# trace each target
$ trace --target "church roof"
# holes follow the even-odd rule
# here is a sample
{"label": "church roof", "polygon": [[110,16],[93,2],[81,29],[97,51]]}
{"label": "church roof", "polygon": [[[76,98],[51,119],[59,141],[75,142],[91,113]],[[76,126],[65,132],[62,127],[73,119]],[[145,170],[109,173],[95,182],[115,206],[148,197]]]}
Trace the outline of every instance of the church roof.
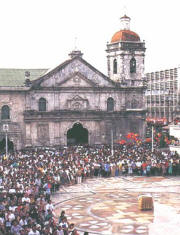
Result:
{"label": "church roof", "polygon": [[36,79],[41,76],[49,70],[47,69],[11,69],[7,68],[9,69],[0,69],[0,86],[5,87],[19,87],[25,86],[25,82],[26,78],[25,76],[25,72],[29,72],[30,76],[28,77],[30,80],[31,81]]}

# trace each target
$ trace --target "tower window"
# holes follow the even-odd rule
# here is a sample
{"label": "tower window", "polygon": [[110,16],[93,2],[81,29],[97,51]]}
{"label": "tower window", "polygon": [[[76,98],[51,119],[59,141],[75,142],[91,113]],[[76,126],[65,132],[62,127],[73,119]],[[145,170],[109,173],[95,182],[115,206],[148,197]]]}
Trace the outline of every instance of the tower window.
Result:
{"label": "tower window", "polygon": [[130,73],[136,73],[136,61],[134,57],[130,60]]}
{"label": "tower window", "polygon": [[110,112],[114,111],[114,99],[110,97],[107,99],[107,111]]}
{"label": "tower window", "polygon": [[1,110],[1,119],[10,119],[10,110],[8,105],[4,105]]}
{"label": "tower window", "polygon": [[39,111],[46,111],[46,102],[47,104],[46,100],[47,99],[41,98],[39,100]]}
{"label": "tower window", "polygon": [[117,61],[118,60],[114,59],[113,64],[113,73],[116,74],[117,74]]}

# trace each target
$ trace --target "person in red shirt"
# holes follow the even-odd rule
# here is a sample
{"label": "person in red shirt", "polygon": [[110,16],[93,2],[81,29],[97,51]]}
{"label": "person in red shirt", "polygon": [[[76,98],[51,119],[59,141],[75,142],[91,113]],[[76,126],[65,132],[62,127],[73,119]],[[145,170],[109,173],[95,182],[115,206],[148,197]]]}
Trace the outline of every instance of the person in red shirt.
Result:
{"label": "person in red shirt", "polygon": [[143,175],[146,175],[146,170],[147,164],[148,163],[144,162],[142,164]]}

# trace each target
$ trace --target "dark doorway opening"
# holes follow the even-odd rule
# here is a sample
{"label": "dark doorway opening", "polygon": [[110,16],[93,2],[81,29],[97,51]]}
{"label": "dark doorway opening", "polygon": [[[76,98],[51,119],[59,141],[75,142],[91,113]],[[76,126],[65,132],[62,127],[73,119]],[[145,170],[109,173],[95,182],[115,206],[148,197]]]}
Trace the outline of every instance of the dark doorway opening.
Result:
{"label": "dark doorway opening", "polygon": [[84,129],[83,126],[79,123],[75,123],[72,128],[68,130],[67,135],[67,145],[81,145],[88,144],[88,131],[85,127]]}
{"label": "dark doorway opening", "polygon": [[[1,154],[6,152],[6,142],[4,137],[0,142],[0,152]],[[8,139],[8,152],[13,152],[14,148],[14,146],[13,142]]]}

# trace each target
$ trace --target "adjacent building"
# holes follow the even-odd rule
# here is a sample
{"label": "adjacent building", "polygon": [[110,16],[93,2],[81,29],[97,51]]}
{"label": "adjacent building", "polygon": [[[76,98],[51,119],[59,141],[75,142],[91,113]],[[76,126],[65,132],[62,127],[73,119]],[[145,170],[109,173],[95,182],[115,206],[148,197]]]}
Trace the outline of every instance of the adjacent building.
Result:
{"label": "adjacent building", "polygon": [[176,111],[179,104],[180,99],[179,94],[180,96],[180,67],[175,68],[161,71],[160,71],[149,73],[146,74],[147,88],[145,95],[146,95],[147,115],[149,117],[157,119],[163,118],[167,118],[167,122],[172,122],[176,115]]}

